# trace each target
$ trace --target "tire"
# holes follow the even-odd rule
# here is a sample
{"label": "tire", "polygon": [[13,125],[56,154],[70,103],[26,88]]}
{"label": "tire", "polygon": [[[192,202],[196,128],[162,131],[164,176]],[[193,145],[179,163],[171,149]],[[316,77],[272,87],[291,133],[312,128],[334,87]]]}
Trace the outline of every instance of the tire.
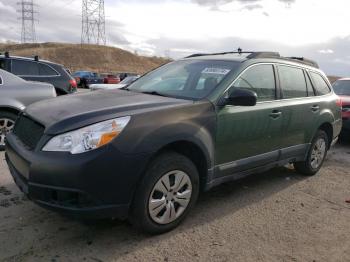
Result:
{"label": "tire", "polygon": [[0,111],[0,151],[3,151],[5,147],[5,139],[6,133],[7,133],[12,130],[13,127],[16,119],[17,119],[17,115],[11,112],[4,111]]}
{"label": "tire", "polygon": [[317,173],[320,169],[321,168],[327,154],[327,152],[329,148],[329,140],[327,134],[322,130],[318,130],[318,131],[314,137],[310,146],[310,148],[305,161],[299,162],[294,163],[294,167],[298,173],[299,173],[306,176],[311,176]]}
{"label": "tire", "polygon": [[[191,160],[180,154],[173,152],[165,152],[153,160],[146,172],[143,179],[137,188],[131,209],[131,213],[129,219],[132,224],[138,229],[146,233],[153,234],[160,234],[172,230],[180,224],[195,204],[197,200],[199,192],[199,177],[197,169]],[[179,182],[179,187],[176,187],[175,180]],[[169,184],[165,185],[168,180]],[[177,198],[180,196],[184,198]]]}

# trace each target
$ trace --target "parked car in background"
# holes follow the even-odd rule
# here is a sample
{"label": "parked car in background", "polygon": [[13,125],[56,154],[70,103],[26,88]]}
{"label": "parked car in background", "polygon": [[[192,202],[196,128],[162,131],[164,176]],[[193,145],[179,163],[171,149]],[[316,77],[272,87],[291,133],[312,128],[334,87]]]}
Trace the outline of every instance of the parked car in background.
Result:
{"label": "parked car in background", "polygon": [[125,78],[132,76],[138,76],[138,74],[134,73],[122,72],[124,73],[119,73],[119,77],[122,82]]}
{"label": "parked car in background", "polygon": [[79,87],[84,88],[89,88],[91,84],[104,83],[104,78],[100,76],[96,73],[89,71],[77,71],[73,73],[73,75],[77,82]]}
{"label": "parked car in background", "polygon": [[46,83],[34,82],[26,81],[4,70],[0,69],[0,150],[4,150],[5,141],[5,137],[7,133],[11,131],[14,126],[15,121],[19,113],[28,105],[34,102],[45,99],[56,97],[56,92],[54,86],[50,84]]}
{"label": "parked car in background", "polygon": [[[149,233],[163,233],[178,226],[194,206],[201,190],[208,190],[222,183],[275,167],[292,163],[298,173],[308,176],[316,174],[321,168],[330,146],[337,140],[341,127],[341,109],[338,96],[334,93],[325,75],[316,64],[303,58],[297,59],[281,57],[278,53],[268,52],[199,54],[167,64],[149,73],[122,90],[107,90],[103,92],[88,92],[77,95],[58,98],[50,102],[49,108],[43,101],[29,106],[17,121],[14,130],[7,137],[5,158],[15,182],[33,201],[49,209],[77,216],[128,218],[137,227]],[[40,126],[35,132],[31,129]],[[16,129],[23,126],[23,130]]]}
{"label": "parked car in background", "polygon": [[135,81],[139,78],[141,77],[139,76],[131,76],[127,77],[122,81],[118,84],[94,84],[90,85],[90,90],[92,91],[104,89],[118,89],[123,88],[129,85]]}
{"label": "parked car in background", "polygon": [[342,106],[342,118],[343,122],[342,135],[346,135],[349,136],[350,134],[350,78],[341,78],[333,83],[333,88],[335,93],[340,97]]}
{"label": "parked car in background", "polygon": [[0,55],[0,68],[12,73],[26,80],[44,82],[52,84],[55,87],[57,95],[63,95],[73,93],[77,91],[77,84],[75,80],[64,66],[59,64],[44,60],[40,60],[38,56],[33,57],[35,58],[30,58],[15,56],[11,56],[6,51],[4,55]]}
{"label": "parked car in background", "polygon": [[103,73],[99,75],[104,78],[104,84],[117,84],[121,81],[119,77],[119,76],[112,74],[107,74]]}

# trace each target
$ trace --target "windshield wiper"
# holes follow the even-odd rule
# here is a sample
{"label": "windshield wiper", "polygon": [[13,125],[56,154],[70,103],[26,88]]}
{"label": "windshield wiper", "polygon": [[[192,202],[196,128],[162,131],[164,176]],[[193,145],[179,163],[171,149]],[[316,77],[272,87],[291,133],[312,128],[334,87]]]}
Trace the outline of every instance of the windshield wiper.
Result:
{"label": "windshield wiper", "polygon": [[144,91],[140,93],[154,95],[166,97],[166,95],[164,94],[159,93],[156,91]]}
{"label": "windshield wiper", "polygon": [[125,86],[119,89],[122,90],[130,91],[130,89],[128,87],[128,86],[129,85]]}

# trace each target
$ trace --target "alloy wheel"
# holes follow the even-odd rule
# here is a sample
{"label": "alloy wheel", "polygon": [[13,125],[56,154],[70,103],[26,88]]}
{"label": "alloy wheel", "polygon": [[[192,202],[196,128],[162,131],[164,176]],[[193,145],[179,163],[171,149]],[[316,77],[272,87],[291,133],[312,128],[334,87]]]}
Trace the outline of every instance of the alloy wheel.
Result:
{"label": "alloy wheel", "polygon": [[179,170],[175,170],[167,173],[160,178],[154,186],[149,198],[148,205],[149,215],[153,221],[159,224],[168,224],[174,221],[181,216],[186,209],[191,200],[192,192],[192,185],[190,177],[184,172]]}
{"label": "alloy wheel", "polygon": [[310,161],[312,169],[316,169],[321,165],[326,153],[326,143],[324,139],[323,138],[319,138],[314,145],[313,149],[312,149]]}
{"label": "alloy wheel", "polygon": [[0,146],[4,146],[5,144],[5,138],[8,133],[13,129],[14,125],[14,121],[10,119],[6,118],[0,118]]}

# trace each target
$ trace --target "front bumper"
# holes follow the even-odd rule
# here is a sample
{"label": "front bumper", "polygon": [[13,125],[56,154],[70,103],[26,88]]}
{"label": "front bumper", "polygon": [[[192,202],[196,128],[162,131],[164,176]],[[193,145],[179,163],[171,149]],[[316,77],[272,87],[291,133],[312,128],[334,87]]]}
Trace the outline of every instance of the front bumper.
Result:
{"label": "front bumper", "polygon": [[19,188],[33,201],[43,207],[69,215],[80,218],[101,218],[114,217],[123,219],[128,216],[129,207],[132,201],[135,189],[150,156],[146,154],[132,155],[125,155],[121,153],[112,145],[108,145],[99,149],[85,153],[76,155],[72,155],[68,153],[54,152],[28,151],[14,135],[10,134],[7,138],[6,149],[6,158],[11,174]]}

